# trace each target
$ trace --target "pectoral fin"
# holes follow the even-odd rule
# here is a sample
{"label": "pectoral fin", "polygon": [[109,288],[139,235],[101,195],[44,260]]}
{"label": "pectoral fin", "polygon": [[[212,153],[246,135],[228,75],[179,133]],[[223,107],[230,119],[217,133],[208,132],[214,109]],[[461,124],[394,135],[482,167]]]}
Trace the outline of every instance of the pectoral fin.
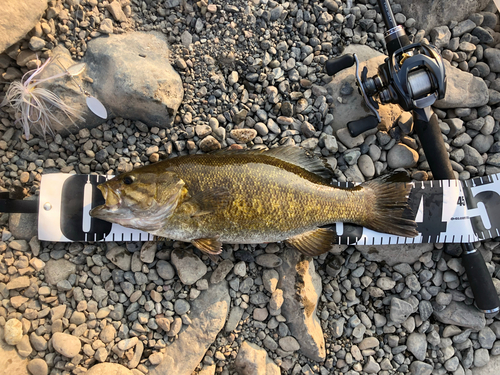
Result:
{"label": "pectoral fin", "polygon": [[222,244],[218,239],[214,238],[201,238],[199,239],[195,239],[191,241],[192,244],[202,252],[211,256],[220,254],[222,251]]}
{"label": "pectoral fin", "polygon": [[214,188],[199,192],[190,199],[186,203],[194,206],[194,209],[190,217],[200,216],[212,213],[216,211],[223,210],[227,207],[231,200],[231,198],[229,190],[225,188]]}
{"label": "pectoral fin", "polygon": [[337,240],[337,233],[329,229],[323,228],[318,228],[318,229],[310,231],[286,240],[287,243],[302,253],[309,256],[317,256],[322,254],[330,250],[332,246]]}

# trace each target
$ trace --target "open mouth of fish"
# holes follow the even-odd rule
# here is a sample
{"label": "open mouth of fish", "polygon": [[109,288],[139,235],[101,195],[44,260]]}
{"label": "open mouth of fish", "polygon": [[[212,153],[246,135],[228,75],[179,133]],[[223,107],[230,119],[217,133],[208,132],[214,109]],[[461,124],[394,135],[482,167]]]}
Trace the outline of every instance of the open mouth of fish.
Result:
{"label": "open mouth of fish", "polygon": [[104,198],[105,202],[104,204],[96,207],[91,210],[90,213],[91,216],[97,216],[102,211],[110,211],[119,209],[121,205],[122,201],[118,193],[108,186],[106,185],[98,185],[97,187],[101,192]]}

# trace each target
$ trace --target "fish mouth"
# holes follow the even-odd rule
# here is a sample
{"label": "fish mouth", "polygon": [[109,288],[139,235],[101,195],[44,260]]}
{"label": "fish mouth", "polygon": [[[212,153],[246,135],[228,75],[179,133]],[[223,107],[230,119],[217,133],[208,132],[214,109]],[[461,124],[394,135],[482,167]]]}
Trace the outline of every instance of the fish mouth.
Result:
{"label": "fish mouth", "polygon": [[102,184],[97,186],[97,187],[101,192],[104,198],[105,202],[104,204],[91,209],[90,214],[93,217],[100,218],[104,218],[105,215],[110,213],[115,212],[121,207],[122,201],[118,192],[117,192],[106,184]]}

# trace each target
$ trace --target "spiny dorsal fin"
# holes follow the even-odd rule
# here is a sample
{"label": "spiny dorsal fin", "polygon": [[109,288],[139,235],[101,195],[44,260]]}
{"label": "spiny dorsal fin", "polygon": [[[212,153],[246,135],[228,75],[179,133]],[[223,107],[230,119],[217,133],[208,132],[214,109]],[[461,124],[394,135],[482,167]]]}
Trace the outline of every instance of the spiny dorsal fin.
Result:
{"label": "spiny dorsal fin", "polygon": [[333,172],[325,160],[316,155],[312,152],[300,147],[290,146],[280,147],[270,149],[263,152],[263,154],[274,157],[283,161],[296,165],[305,169],[308,171],[326,179],[331,179],[333,176]]}
{"label": "spiny dorsal fin", "polygon": [[329,251],[337,239],[337,235],[335,231],[325,228],[319,228],[296,236],[286,240],[287,243],[302,253],[309,256],[317,256]]}
{"label": "spiny dorsal fin", "polygon": [[331,179],[333,176],[333,172],[326,160],[303,148],[295,146],[283,146],[265,150],[260,149],[256,150],[249,150],[245,149],[241,150],[231,150],[227,149],[214,151],[212,154],[219,155],[232,155],[240,153],[244,153],[256,155],[266,155],[300,167],[325,179]]}
{"label": "spiny dorsal fin", "polygon": [[195,239],[191,241],[192,244],[201,251],[206,254],[211,255],[217,255],[221,253],[222,251],[222,244],[218,239],[214,238],[201,238],[199,239]]}

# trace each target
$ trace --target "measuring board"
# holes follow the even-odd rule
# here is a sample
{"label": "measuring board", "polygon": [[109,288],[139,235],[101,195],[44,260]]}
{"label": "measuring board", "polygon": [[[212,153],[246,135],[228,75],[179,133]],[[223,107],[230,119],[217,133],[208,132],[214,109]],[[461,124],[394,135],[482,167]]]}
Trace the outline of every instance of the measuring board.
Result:
{"label": "measuring board", "polygon": [[[418,226],[419,235],[413,238],[384,234],[355,225],[344,223],[337,223],[327,226],[337,231],[340,244],[376,245],[427,243],[450,243],[473,242],[500,236],[500,173],[464,181],[452,180],[412,182],[413,187],[410,194],[409,203]],[[153,235],[94,218],[89,215],[90,209],[105,203],[102,195],[96,186],[113,176],[55,174],[42,175],[39,203],[38,235],[40,240],[60,242],[87,241],[149,241],[154,239]],[[355,186],[350,183],[334,183],[333,186],[346,187]]]}

